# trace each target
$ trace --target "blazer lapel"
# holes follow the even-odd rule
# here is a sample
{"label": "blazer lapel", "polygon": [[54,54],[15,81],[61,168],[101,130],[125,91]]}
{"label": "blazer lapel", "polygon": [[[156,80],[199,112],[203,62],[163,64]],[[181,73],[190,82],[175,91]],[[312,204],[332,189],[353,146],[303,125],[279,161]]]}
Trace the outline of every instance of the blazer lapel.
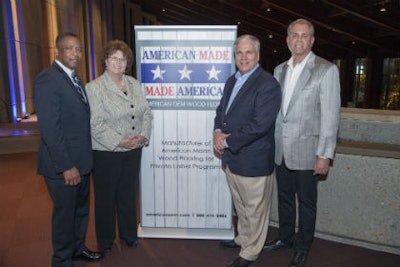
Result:
{"label": "blazer lapel", "polygon": [[[82,101],[81,96],[77,91],[74,84],[71,79],[65,71],[55,62],[54,61],[53,66],[57,71],[59,71],[62,77],[70,86],[69,86],[71,90],[72,90],[74,94],[85,107],[87,108],[89,107],[88,103],[84,103],[86,102]],[[83,85],[81,85],[84,93],[86,97],[86,99],[88,99]],[[88,108],[87,110],[89,110]]]}
{"label": "blazer lapel", "polygon": [[129,95],[132,95],[133,93],[133,91],[131,91],[132,86],[130,85],[128,79],[126,79],[127,85],[126,83],[128,94],[128,95],[126,95],[123,93],[122,92],[112,80],[108,73],[106,72],[104,72],[104,76],[103,74],[105,87],[108,90],[112,91],[115,94],[125,99],[129,99]]}
{"label": "blazer lapel", "polygon": [[[228,113],[235,107],[247,90],[252,87],[252,85],[258,76],[260,72],[261,70],[262,72],[262,68],[259,66],[257,70],[255,70],[252,74],[242,86],[237,94],[229,108]],[[231,91],[233,90],[234,85],[233,83]],[[229,98],[228,99],[229,101]]]}
{"label": "blazer lapel", "polygon": [[298,99],[298,96],[305,87],[309,80],[311,76],[311,72],[313,67],[314,67],[315,55],[311,54],[306,63],[300,75],[296,84],[291,98],[289,102],[288,108],[286,114],[288,114],[290,109],[293,105],[293,101],[297,101],[295,100]]}
{"label": "blazer lapel", "polygon": [[286,90],[284,90],[285,86],[285,82],[288,68],[287,62],[283,65],[282,70],[279,76],[279,80],[281,87],[282,94],[282,98],[280,112],[282,116],[284,116],[282,106],[283,108],[283,100],[285,96]]}
{"label": "blazer lapel", "polygon": [[[223,114],[227,114],[226,109],[228,105],[229,101],[230,98],[233,91],[234,86],[236,81],[236,78],[233,78],[228,80],[228,84],[226,86],[225,90],[227,90],[226,95],[225,99],[224,97],[223,100],[224,102],[222,104],[223,110]],[[232,103],[229,109],[230,110],[232,106]]]}
{"label": "blazer lapel", "polygon": [[70,88],[74,90],[75,93],[75,89],[76,90],[74,85],[70,77],[68,77],[67,73],[55,62],[54,61],[53,66],[57,71],[59,71],[62,77],[70,86]]}

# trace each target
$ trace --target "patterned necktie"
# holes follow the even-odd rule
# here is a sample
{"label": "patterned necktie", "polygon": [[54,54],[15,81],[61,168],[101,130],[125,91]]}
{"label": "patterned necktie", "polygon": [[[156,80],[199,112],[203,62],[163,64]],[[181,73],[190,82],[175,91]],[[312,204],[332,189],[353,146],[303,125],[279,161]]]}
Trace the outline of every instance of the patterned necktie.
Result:
{"label": "patterned necktie", "polygon": [[87,103],[86,95],[84,93],[83,89],[81,85],[80,79],[78,77],[74,71],[71,76],[75,87],[76,88],[78,93],[80,94],[81,98],[84,103]]}

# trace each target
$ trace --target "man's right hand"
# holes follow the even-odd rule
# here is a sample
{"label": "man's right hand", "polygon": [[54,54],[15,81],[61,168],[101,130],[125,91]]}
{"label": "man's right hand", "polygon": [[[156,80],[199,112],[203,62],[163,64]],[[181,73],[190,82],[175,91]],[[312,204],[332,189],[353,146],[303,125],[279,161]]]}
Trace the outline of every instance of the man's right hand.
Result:
{"label": "man's right hand", "polygon": [[221,158],[225,148],[226,148],[225,145],[224,140],[231,134],[226,134],[219,131],[214,131],[213,138],[213,142],[214,154],[219,158]]}
{"label": "man's right hand", "polygon": [[74,186],[80,183],[81,181],[80,173],[76,167],[74,167],[70,169],[63,172],[64,179],[65,181],[65,185],[70,186]]}

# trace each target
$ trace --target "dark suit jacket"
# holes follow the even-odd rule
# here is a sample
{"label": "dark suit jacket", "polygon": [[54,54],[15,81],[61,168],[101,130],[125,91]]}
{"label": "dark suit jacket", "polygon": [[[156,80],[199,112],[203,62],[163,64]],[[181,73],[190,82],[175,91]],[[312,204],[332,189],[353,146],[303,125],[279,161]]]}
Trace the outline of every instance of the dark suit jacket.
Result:
{"label": "dark suit jacket", "polygon": [[225,170],[227,164],[233,173],[238,175],[252,177],[269,175],[273,172],[274,166],[274,132],[275,122],[281,103],[281,92],[279,84],[271,74],[258,67],[243,85],[239,91],[229,109],[227,114],[225,114],[226,108],[231,94],[236,81],[234,75],[229,78],[225,85],[223,96],[217,109],[215,118],[214,129],[221,129],[222,132],[231,134],[226,140],[229,147],[224,153],[222,157],[222,166]]}
{"label": "dark suit jacket", "polygon": [[92,157],[90,127],[90,114],[89,105],[84,103],[75,88],[71,80],[65,72],[55,61],[49,68],[41,72],[37,77],[34,83],[34,97],[35,109],[41,134],[41,141],[38,159],[38,173],[44,176],[63,179],[62,172],[76,166],[81,175],[88,174],[92,168]]}

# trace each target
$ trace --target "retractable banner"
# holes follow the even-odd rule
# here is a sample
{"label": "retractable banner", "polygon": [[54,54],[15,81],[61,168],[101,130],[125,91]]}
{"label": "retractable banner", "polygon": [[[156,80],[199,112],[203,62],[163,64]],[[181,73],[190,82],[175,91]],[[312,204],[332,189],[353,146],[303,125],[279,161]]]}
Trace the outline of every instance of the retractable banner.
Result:
{"label": "retractable banner", "polygon": [[135,26],[136,56],[137,75],[154,116],[152,135],[149,146],[143,149],[140,183],[140,225],[138,231],[139,237],[215,239],[230,239],[234,237],[232,222],[232,206],[231,197],[219,159],[214,156],[212,144],[215,111],[223,92],[225,80],[236,71],[233,53],[233,44],[236,38],[237,26]]}

